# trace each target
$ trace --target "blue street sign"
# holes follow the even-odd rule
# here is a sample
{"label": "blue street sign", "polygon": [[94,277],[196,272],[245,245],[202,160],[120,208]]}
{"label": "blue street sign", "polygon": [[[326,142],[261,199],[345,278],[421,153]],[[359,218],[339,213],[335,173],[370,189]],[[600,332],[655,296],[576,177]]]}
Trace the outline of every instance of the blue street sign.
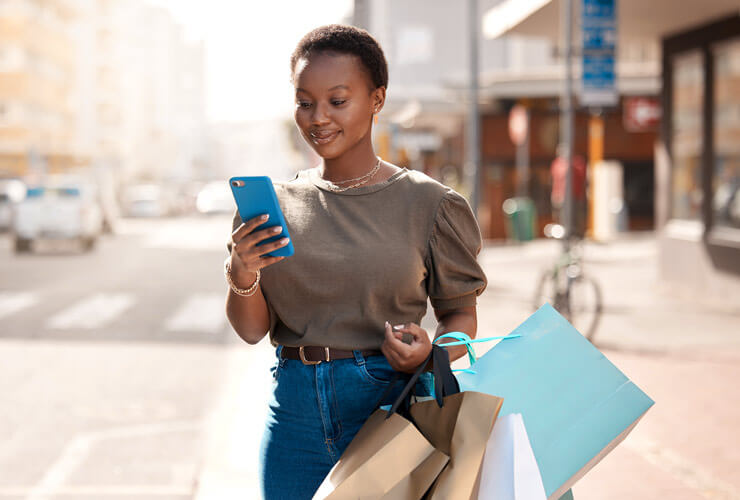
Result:
{"label": "blue street sign", "polygon": [[582,89],[580,100],[583,105],[592,106],[612,106],[618,103],[618,95],[616,89],[615,58],[617,42],[616,0],[582,0]]}

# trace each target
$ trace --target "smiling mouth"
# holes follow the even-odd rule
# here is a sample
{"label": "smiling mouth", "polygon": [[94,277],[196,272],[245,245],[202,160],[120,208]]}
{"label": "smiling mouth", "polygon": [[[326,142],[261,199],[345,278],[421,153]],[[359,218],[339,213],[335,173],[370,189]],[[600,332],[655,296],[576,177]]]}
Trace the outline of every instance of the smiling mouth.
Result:
{"label": "smiling mouth", "polygon": [[312,141],[316,144],[322,145],[330,142],[334,140],[338,135],[340,131],[335,131],[331,132],[311,132],[310,135]]}

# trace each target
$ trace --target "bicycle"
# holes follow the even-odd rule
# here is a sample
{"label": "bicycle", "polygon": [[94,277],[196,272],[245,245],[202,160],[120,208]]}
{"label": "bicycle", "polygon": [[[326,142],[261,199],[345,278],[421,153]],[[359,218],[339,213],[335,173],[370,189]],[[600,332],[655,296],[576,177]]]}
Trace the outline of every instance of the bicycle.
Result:
{"label": "bicycle", "polygon": [[[582,240],[575,238],[569,238],[562,251],[552,266],[540,275],[534,297],[533,304],[535,310],[548,302],[576,328],[582,335],[592,343],[603,309],[601,288],[595,280],[583,272],[582,265]],[[556,224],[548,224],[545,228],[545,235],[549,238],[565,241],[565,231],[562,225]]]}

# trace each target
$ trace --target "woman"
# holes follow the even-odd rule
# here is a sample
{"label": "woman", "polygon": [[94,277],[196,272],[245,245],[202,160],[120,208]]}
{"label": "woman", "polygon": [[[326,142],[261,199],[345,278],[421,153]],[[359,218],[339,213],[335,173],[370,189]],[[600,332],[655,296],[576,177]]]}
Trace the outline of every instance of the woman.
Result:
{"label": "woman", "polygon": [[[304,139],[323,159],[318,167],[300,172],[292,181],[275,185],[296,253],[288,258],[263,256],[288,241],[255,246],[272,235],[272,229],[254,231],[265,219],[242,221],[236,215],[226,275],[232,285],[227,301],[227,315],[237,334],[252,345],[269,333],[278,358],[274,371],[275,387],[263,441],[262,474],[263,496],[268,500],[310,498],[369,415],[396,371],[412,373],[427,357],[431,349],[430,337],[419,325],[430,297],[439,325],[435,335],[461,330],[474,338],[476,331],[476,297],[484,290],[487,279],[475,260],[481,244],[479,229],[467,202],[457,193],[421,173],[400,168],[375,156],[371,136],[373,118],[383,109],[388,81],[386,60],[378,43],[365,31],[350,26],[330,25],[309,32],[299,43],[290,60],[295,93],[295,122]],[[465,354],[464,347],[449,348],[451,360]]]}

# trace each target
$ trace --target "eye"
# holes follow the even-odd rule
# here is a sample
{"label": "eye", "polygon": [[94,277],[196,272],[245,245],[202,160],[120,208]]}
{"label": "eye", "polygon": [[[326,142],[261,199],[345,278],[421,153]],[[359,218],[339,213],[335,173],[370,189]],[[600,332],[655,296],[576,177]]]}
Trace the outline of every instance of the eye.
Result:
{"label": "eye", "polygon": [[335,106],[339,106],[345,103],[347,101],[345,100],[332,100],[331,103]]}
{"label": "eye", "polygon": [[311,103],[310,102],[302,101],[298,101],[296,104],[297,107],[305,109],[309,108],[311,105]]}

